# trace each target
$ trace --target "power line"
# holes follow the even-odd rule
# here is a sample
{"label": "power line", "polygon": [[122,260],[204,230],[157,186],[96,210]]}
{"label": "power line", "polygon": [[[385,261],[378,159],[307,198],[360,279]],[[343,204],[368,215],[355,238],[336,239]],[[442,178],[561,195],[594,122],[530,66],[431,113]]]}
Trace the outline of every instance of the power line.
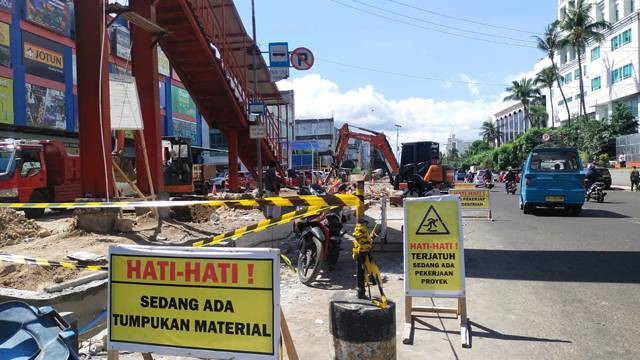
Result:
{"label": "power line", "polygon": [[541,35],[540,33],[509,27],[492,24],[482,22],[466,18],[457,17],[455,16],[437,12],[402,2],[394,0],[386,0],[395,4],[400,5],[416,10],[440,16],[447,18],[456,20],[475,24],[494,28],[499,29],[507,30],[524,33],[536,35]]}
{"label": "power line", "polygon": [[481,41],[495,44],[528,48],[537,48],[536,46],[530,45],[517,44],[506,42],[499,41],[480,38],[454,33],[428,27],[423,26],[408,22],[393,18],[353,6],[342,2],[337,0],[328,0],[345,7],[349,8],[394,22],[403,24],[417,28],[436,32],[467,39]]}
{"label": "power line", "polygon": [[511,85],[504,83],[497,83],[483,82],[472,80],[468,81],[460,80],[453,80],[428,76],[395,72],[384,70],[360,66],[322,58],[316,58],[316,59],[324,62],[342,66],[360,70],[384,74],[398,76],[415,79],[433,81],[437,81],[445,83],[457,83],[467,85],[480,85],[495,86],[506,87]]}
{"label": "power line", "polygon": [[388,13],[429,24],[441,27],[458,31],[470,33],[489,37],[500,38],[521,42],[528,43],[536,43],[532,40],[527,40],[505,36],[494,34],[481,32],[474,30],[470,30],[458,27],[452,26],[447,25],[434,22],[421,18],[415,17],[373,5],[367,3],[359,0],[350,0],[360,4],[366,6]]}

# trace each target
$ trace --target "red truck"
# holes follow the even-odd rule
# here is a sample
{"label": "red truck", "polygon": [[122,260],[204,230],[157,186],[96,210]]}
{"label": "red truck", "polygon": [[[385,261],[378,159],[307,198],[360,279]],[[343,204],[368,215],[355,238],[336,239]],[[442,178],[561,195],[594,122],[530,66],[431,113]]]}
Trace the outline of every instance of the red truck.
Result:
{"label": "red truck", "polygon": [[[0,141],[0,202],[42,203],[47,202],[72,202],[77,198],[81,197],[80,168],[80,156],[68,154],[61,141],[43,140],[38,141],[5,139]],[[26,216],[31,218],[41,216],[45,212],[44,208],[24,209]]]}

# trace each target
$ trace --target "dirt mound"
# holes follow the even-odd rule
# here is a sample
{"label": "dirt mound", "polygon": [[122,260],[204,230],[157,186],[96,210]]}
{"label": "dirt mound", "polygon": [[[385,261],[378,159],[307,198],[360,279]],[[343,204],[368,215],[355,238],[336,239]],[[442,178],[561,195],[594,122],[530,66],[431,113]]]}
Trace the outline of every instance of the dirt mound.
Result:
{"label": "dirt mound", "polygon": [[59,268],[55,267],[42,267],[30,265],[24,265],[0,262],[0,287],[37,291],[51,285],[63,282],[77,277],[83,270]]}
{"label": "dirt mound", "polygon": [[0,247],[11,245],[21,242],[27,238],[31,238],[44,237],[50,235],[49,231],[39,226],[35,221],[25,218],[25,216],[15,210],[6,208],[0,208]]}

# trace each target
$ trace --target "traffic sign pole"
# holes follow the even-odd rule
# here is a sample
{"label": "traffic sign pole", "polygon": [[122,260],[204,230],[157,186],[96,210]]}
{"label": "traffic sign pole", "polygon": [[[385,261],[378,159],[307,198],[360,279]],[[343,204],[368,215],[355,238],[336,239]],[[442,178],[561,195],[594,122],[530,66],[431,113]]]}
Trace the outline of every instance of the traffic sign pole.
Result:
{"label": "traffic sign pole", "polygon": [[[257,101],[257,85],[258,81],[257,76],[257,60],[256,58],[258,49],[257,48],[256,32],[255,9],[255,1],[253,0],[251,1],[252,11],[252,28],[254,45],[252,53],[253,71],[253,96]],[[262,167],[261,144],[262,139],[256,139],[257,168],[256,171],[257,175],[258,195],[261,198],[263,195],[262,178],[263,176],[262,171]],[[256,119],[256,124],[259,125],[261,120],[260,115]]]}

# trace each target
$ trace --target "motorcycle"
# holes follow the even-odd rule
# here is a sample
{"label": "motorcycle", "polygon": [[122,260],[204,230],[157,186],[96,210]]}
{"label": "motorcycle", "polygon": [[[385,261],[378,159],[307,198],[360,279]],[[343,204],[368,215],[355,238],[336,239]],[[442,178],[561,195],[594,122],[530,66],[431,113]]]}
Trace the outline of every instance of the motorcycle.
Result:
{"label": "motorcycle", "polygon": [[330,268],[337,263],[341,247],[342,236],[347,232],[342,230],[343,226],[343,219],[341,213],[331,212],[326,213],[321,213],[315,216],[303,219],[294,223],[294,230],[299,240],[298,247],[299,252],[297,266],[297,273],[300,280],[303,284],[309,284],[317,277],[321,268],[325,263]]}
{"label": "motorcycle", "polygon": [[585,199],[588,201],[592,198],[593,198],[599,203],[603,203],[604,201],[605,196],[608,195],[604,192],[605,184],[602,182],[595,182],[595,183],[591,185],[591,186],[586,193]]}
{"label": "motorcycle", "polygon": [[517,185],[515,181],[508,181],[505,185],[505,187],[507,194],[511,194],[515,195],[515,194],[517,190]]}

